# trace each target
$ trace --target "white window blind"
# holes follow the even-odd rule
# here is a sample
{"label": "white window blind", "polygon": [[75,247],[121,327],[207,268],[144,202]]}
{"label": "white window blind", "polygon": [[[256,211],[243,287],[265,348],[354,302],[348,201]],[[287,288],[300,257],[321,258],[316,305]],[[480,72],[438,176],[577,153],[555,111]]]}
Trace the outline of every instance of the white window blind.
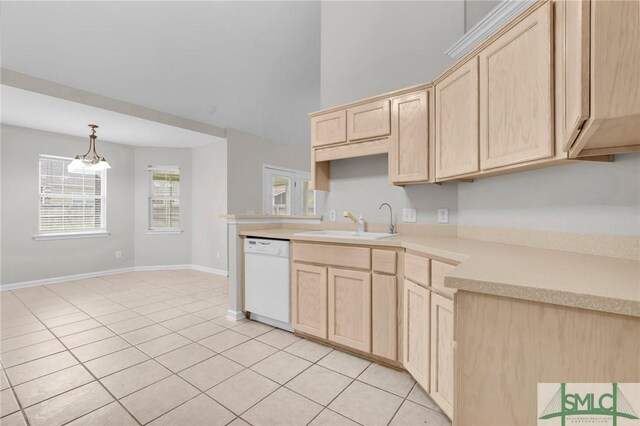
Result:
{"label": "white window blind", "polygon": [[40,184],[39,199],[39,230],[41,234],[97,232],[106,231],[106,171],[84,171],[69,173],[66,166],[73,160],[69,158],[41,155],[39,159],[39,176]]}
{"label": "white window blind", "polygon": [[178,167],[170,166],[149,166],[148,169],[150,184],[149,209],[149,229],[153,231],[174,231],[179,230],[180,214],[180,172]]}

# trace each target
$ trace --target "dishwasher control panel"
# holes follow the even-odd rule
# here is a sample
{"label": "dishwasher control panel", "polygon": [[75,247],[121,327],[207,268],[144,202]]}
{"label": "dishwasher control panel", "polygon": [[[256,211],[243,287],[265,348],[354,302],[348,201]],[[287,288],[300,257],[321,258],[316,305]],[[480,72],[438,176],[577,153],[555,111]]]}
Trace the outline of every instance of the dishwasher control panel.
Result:
{"label": "dishwasher control panel", "polygon": [[289,257],[289,241],[281,240],[250,238],[245,238],[244,249],[245,253],[251,253],[282,257]]}

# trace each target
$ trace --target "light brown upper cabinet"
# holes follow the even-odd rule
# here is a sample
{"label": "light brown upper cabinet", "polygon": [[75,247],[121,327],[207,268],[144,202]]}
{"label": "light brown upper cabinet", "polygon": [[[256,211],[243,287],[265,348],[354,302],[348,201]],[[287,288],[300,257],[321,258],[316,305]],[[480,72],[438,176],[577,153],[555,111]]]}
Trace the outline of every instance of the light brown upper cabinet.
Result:
{"label": "light brown upper cabinet", "polygon": [[486,170],[551,157],[554,153],[552,62],[552,13],[551,2],[547,2],[496,39],[479,53],[480,101],[480,137],[481,169]]}
{"label": "light brown upper cabinet", "polygon": [[371,274],[367,272],[329,268],[329,298],[328,303],[329,315],[329,340],[361,351],[370,352],[371,348]]}
{"label": "light brown upper cabinet", "polygon": [[435,85],[435,131],[436,179],[449,178],[479,171],[479,104],[478,58],[474,57]]}
{"label": "light brown upper cabinet", "polygon": [[554,9],[555,93],[555,136],[565,152],[571,147],[589,114],[589,60],[590,8],[589,1],[561,0],[556,0],[553,5]]}
{"label": "light brown upper cabinet", "polygon": [[347,121],[348,137],[349,141],[387,136],[390,132],[390,103],[388,99],[372,102],[347,109]]}
{"label": "light brown upper cabinet", "polygon": [[313,117],[311,119],[311,129],[312,147],[315,147],[334,144],[347,141],[346,110],[340,110]]}
{"label": "light brown upper cabinet", "polygon": [[327,268],[297,263],[293,262],[292,267],[292,320],[294,329],[315,336],[322,338],[327,338]]}
{"label": "light brown upper cabinet", "polygon": [[389,152],[389,179],[394,184],[399,184],[424,182],[429,180],[429,94],[433,92],[429,89],[411,93],[401,96],[392,99],[391,114],[391,136]]}
{"label": "light brown upper cabinet", "polygon": [[[582,34],[576,34],[574,38],[587,37],[590,47],[588,75],[589,81],[589,117],[569,151],[569,157],[598,155],[625,152],[640,151],[640,41],[640,1],[599,1],[590,1],[589,17],[585,18],[585,6],[576,11],[579,6],[570,1],[564,6],[572,21],[576,32],[582,29]],[[578,59],[575,49],[567,65],[568,72],[577,65],[570,62]],[[587,42],[581,39],[573,42],[574,46]],[[590,23],[588,34],[584,34],[586,23]],[[581,62],[583,79],[587,71]],[[573,79],[581,71],[572,72]],[[573,102],[585,102],[584,97]],[[583,61],[587,58],[578,58]]]}

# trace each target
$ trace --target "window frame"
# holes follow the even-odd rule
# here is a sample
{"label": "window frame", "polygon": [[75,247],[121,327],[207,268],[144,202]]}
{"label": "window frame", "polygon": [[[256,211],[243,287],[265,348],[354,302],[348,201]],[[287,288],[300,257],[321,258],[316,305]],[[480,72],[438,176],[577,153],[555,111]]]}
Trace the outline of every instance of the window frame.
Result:
{"label": "window frame", "polygon": [[37,193],[38,195],[38,216],[37,233],[33,237],[34,240],[76,239],[83,238],[98,238],[111,236],[107,226],[107,211],[108,205],[107,180],[107,170],[101,170],[101,194],[102,206],[100,218],[102,227],[89,230],[82,230],[44,231],[41,229],[42,219],[41,201],[42,195],[42,177],[41,160],[58,160],[71,162],[74,158],[44,154],[39,154],[37,163],[38,171]]}
{"label": "window frame", "polygon": [[312,214],[307,214],[305,209],[302,208],[303,193],[302,195],[303,181],[310,181],[310,173],[308,172],[271,165],[263,164],[263,212],[267,215],[272,215],[271,208],[272,207],[271,200],[272,183],[271,176],[276,175],[290,177],[292,186],[291,190],[290,211],[284,216],[315,216],[317,211],[317,193],[314,189],[313,195],[314,205],[314,210]]}
{"label": "window frame", "polygon": [[[152,222],[152,212],[153,186],[153,171],[177,172],[180,177],[180,182],[182,185],[182,174],[179,166],[148,165],[147,168],[148,190],[147,205],[147,227],[146,234],[153,235],[161,235],[182,234],[183,230],[180,226],[182,222],[181,217],[182,213],[182,209],[179,210],[178,222],[178,226],[169,228],[169,227],[160,228],[151,226]],[[181,200],[182,196],[181,195],[177,197],[169,197],[173,199]]]}

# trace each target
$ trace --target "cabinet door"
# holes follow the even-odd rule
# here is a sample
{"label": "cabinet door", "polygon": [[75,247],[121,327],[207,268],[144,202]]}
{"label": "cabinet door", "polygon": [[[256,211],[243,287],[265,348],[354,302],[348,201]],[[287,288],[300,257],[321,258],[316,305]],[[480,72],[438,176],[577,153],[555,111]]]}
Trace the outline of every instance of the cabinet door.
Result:
{"label": "cabinet door", "polygon": [[590,6],[588,0],[556,0],[553,5],[554,9],[555,93],[555,120],[556,138],[562,146],[564,151],[568,151],[580,131],[582,125],[589,115],[589,70]]}
{"label": "cabinet door", "polygon": [[334,268],[329,268],[329,300],[328,304],[329,314],[329,340],[369,353],[371,349],[371,274],[368,272],[345,270]]}
{"label": "cabinet door", "polygon": [[298,331],[322,338],[327,338],[327,268],[297,263],[292,263],[292,310],[293,328]]}
{"label": "cabinet door", "polygon": [[429,350],[430,296],[430,291],[425,288],[411,282],[412,281],[404,280],[404,295],[403,299],[404,305],[403,332],[403,363],[408,372],[412,375],[425,391],[429,392],[430,380]]}
{"label": "cabinet door", "polygon": [[453,414],[454,360],[453,348],[454,342],[454,326],[453,303],[452,301],[432,292],[431,299],[431,386],[430,395],[434,400],[451,419]]}
{"label": "cabinet door", "polygon": [[396,361],[397,357],[397,278],[393,275],[386,275],[374,273],[372,277],[372,354]]}
{"label": "cabinet door", "polygon": [[554,154],[552,86],[551,2],[547,2],[517,24],[480,52],[480,133],[481,167],[484,170],[526,162],[549,157]]}
{"label": "cabinet door", "polygon": [[392,125],[389,159],[389,173],[391,182],[399,184],[425,181],[429,179],[428,167],[429,159],[429,130],[428,107],[428,96],[426,91],[420,91],[392,99],[391,119]]}
{"label": "cabinet door", "polygon": [[436,177],[439,179],[457,176],[479,171],[479,121],[478,100],[479,96],[478,73],[478,59],[474,57],[440,82],[435,87],[435,112],[436,122],[435,127]]}
{"label": "cabinet door", "polygon": [[346,129],[346,109],[325,114],[311,118],[311,133],[312,147],[327,145],[344,142],[347,140]]}
{"label": "cabinet door", "polygon": [[378,137],[389,135],[390,131],[390,112],[389,99],[385,100],[372,102],[347,109],[347,120],[348,138],[350,141],[355,140]]}

